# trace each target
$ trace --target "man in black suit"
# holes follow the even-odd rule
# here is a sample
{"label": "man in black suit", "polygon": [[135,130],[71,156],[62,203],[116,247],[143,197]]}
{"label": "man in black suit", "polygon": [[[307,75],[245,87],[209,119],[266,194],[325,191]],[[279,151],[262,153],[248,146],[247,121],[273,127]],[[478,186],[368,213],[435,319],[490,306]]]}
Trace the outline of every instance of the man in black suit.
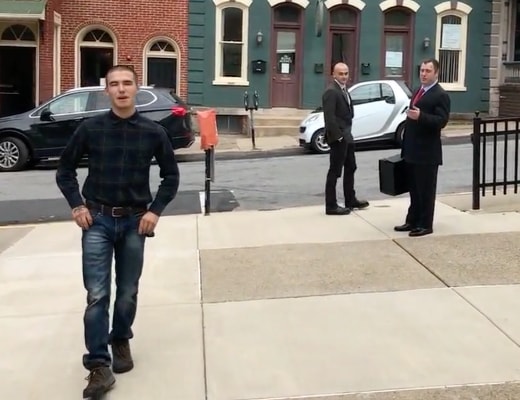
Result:
{"label": "man in black suit", "polygon": [[448,123],[451,105],[449,96],[438,83],[439,62],[435,59],[427,59],[421,65],[420,71],[421,87],[413,95],[408,112],[402,146],[402,156],[405,162],[408,174],[410,198],[410,203],[405,224],[394,227],[396,231],[409,232],[409,236],[414,237],[422,236],[433,233],[433,223],[435,203],[438,168],[442,163],[441,131]]}
{"label": "man in black suit", "polygon": [[[326,140],[330,147],[330,165],[327,175],[325,191],[326,215],[347,215],[355,208],[365,208],[370,204],[366,201],[357,199],[354,188],[354,175],[356,168],[354,141],[351,131],[354,114],[354,109],[351,98],[346,88],[346,84],[349,77],[349,67],[343,63],[337,63],[333,69],[334,82],[327,88],[322,97],[322,105],[325,123],[325,134]],[[337,205],[336,190],[337,179],[342,175],[343,168],[343,187],[345,203],[345,208]]]}

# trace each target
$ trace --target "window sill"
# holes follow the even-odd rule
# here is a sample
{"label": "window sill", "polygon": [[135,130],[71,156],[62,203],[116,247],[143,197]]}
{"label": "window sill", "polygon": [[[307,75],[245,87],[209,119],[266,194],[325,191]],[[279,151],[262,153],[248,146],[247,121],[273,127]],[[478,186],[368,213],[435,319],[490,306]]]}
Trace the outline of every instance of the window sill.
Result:
{"label": "window sill", "polygon": [[246,80],[226,80],[226,78],[218,78],[214,80],[213,80],[212,84],[214,85],[221,86],[249,86],[249,82]]}
{"label": "window sill", "polygon": [[440,83],[444,90],[450,92],[463,92],[467,91],[467,88],[465,86],[448,84],[446,83]]}

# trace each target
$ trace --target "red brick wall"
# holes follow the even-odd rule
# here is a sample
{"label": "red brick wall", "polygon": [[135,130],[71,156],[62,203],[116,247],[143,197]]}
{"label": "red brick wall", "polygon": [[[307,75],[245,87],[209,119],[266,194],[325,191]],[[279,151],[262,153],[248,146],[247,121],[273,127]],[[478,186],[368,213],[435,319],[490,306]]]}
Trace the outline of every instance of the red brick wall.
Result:
{"label": "red brick wall", "polygon": [[[117,63],[133,65],[138,75],[139,83],[142,83],[143,63],[143,56],[144,48],[150,38],[157,36],[165,36],[175,41],[180,51],[179,59],[180,65],[180,97],[187,97],[188,25],[188,0],[157,0],[152,2],[148,0],[92,0],[70,1],[50,0],[47,13],[53,15],[51,8],[57,7],[62,19],[61,36],[61,89],[66,90],[75,87],[75,50],[77,34],[85,27],[91,25],[103,26],[109,29],[116,38]],[[40,51],[41,58],[40,71],[40,99],[45,100],[52,96],[52,54],[53,18],[49,16],[45,22],[46,27],[45,40]]]}
{"label": "red brick wall", "polygon": [[47,5],[45,19],[44,21],[40,21],[40,37],[39,60],[39,96],[40,102],[44,101],[53,96],[53,58],[54,36],[54,11],[59,12],[59,8],[62,0],[48,0]]}

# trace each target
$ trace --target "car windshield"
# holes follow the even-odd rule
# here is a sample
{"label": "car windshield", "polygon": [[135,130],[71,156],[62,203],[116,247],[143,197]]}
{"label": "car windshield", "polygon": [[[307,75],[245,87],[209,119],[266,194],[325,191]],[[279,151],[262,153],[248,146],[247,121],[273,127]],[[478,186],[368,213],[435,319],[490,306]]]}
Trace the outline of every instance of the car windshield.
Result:
{"label": "car windshield", "polygon": [[403,81],[396,81],[403,90],[407,95],[410,99],[412,96],[412,91],[408,85]]}

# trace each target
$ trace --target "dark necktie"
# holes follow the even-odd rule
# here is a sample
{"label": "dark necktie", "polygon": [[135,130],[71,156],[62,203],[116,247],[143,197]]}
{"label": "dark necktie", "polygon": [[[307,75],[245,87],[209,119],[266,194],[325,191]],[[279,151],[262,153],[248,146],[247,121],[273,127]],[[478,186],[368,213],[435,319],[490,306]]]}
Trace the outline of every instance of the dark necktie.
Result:
{"label": "dark necktie", "polygon": [[350,99],[347,92],[346,87],[342,87],[341,89],[343,93],[343,94],[345,97],[349,106],[350,106]]}
{"label": "dark necktie", "polygon": [[413,100],[412,105],[413,107],[418,102],[425,92],[424,88],[421,87],[421,88],[416,95]]}

